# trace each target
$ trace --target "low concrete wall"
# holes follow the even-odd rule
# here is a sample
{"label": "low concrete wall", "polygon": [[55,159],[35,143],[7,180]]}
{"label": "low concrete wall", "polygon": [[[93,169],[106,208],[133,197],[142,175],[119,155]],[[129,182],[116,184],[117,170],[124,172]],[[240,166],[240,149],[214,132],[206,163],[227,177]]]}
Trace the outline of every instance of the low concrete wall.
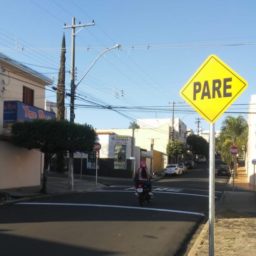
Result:
{"label": "low concrete wall", "polygon": [[34,150],[29,150],[21,148],[16,147],[6,142],[0,141],[0,189],[6,189],[26,187],[39,186],[41,182],[40,183],[41,177],[41,170],[43,165],[41,152]]}

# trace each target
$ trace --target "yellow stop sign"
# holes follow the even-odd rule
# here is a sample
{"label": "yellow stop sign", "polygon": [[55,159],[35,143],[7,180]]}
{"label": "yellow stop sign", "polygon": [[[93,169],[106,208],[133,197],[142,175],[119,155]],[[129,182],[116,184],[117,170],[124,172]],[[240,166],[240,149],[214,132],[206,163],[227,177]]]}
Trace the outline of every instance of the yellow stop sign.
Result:
{"label": "yellow stop sign", "polygon": [[204,62],[190,79],[183,87],[180,92],[182,98],[189,104],[205,119],[210,123],[214,123],[225,111],[238,97],[245,89],[247,86],[247,82],[234,71],[226,64],[215,55],[210,55]]}

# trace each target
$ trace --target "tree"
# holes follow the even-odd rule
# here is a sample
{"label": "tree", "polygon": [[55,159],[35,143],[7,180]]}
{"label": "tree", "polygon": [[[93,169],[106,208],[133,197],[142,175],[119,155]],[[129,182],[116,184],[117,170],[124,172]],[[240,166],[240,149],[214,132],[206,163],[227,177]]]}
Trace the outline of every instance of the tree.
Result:
{"label": "tree", "polygon": [[241,116],[236,117],[228,116],[224,121],[222,125],[221,130],[222,136],[227,138],[231,139],[234,144],[237,144],[239,140],[241,137],[245,137],[247,142],[248,126],[247,121]]}
{"label": "tree", "polygon": [[[66,51],[65,34],[63,34],[62,40],[61,53],[60,62],[60,66],[58,75],[57,92],[57,120],[64,120],[65,118],[65,68],[66,56],[65,58]],[[60,152],[56,154],[56,167],[58,172],[63,172],[64,170],[64,153]]]}
{"label": "tree", "polygon": [[74,152],[78,151],[83,152],[88,152],[92,151],[96,136],[94,129],[89,125],[82,125],[78,124],[70,123],[66,121],[44,120],[35,120],[31,122],[15,123],[12,127],[12,142],[17,146],[23,147],[29,149],[37,149],[45,154],[45,162],[43,174],[42,192],[46,193],[47,172],[52,156],[57,153],[62,152]]}
{"label": "tree", "polygon": [[175,141],[170,141],[167,145],[167,154],[170,160],[171,159],[172,159],[176,161],[177,163],[178,161],[179,156],[185,153],[185,147],[184,143],[180,142],[181,141],[173,140]]}
{"label": "tree", "polygon": [[130,129],[138,129],[141,127],[134,121],[130,123],[129,128]]}
{"label": "tree", "polygon": [[202,155],[208,159],[209,151],[209,143],[202,137],[198,135],[196,135],[192,134],[188,136],[186,142],[189,148],[195,156],[196,155]]}
{"label": "tree", "polygon": [[131,156],[134,157],[134,153],[135,141],[135,129],[139,129],[141,127],[134,121],[130,123],[129,128],[130,129],[132,129],[132,139],[131,152]]}
{"label": "tree", "polygon": [[235,144],[238,148],[239,152],[239,154],[245,153],[242,151],[246,151],[247,146],[248,132],[248,125],[246,120],[241,116],[235,117],[229,116],[222,122],[221,132],[217,140],[216,141],[216,146],[217,150],[221,155],[222,159],[226,162],[230,164],[232,160],[232,157],[230,153],[230,147]]}
{"label": "tree", "polygon": [[65,58],[66,51],[65,34],[63,34],[61,51],[60,64],[59,72],[58,74],[57,93],[57,120],[64,120],[65,118],[65,68],[66,56]]}
{"label": "tree", "polygon": [[217,138],[216,139],[216,151],[221,155],[221,159],[229,165],[231,165],[232,160],[232,156],[230,152],[230,147],[231,147],[233,143],[231,139],[227,138],[225,138],[220,134],[221,135]]}

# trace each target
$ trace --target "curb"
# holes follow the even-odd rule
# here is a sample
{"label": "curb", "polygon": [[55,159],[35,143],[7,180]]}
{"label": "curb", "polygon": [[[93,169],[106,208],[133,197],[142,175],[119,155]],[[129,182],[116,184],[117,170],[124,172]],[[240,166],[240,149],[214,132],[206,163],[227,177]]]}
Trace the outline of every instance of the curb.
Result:
{"label": "curb", "polygon": [[47,194],[43,194],[41,195],[34,195],[22,197],[18,199],[13,199],[0,202],[0,206],[9,205],[10,205],[20,202],[36,199],[41,198],[46,198],[52,195]]}
{"label": "curb", "polygon": [[[194,234],[195,240],[188,252],[187,255],[188,256],[197,256],[198,250],[199,245],[202,244],[202,243],[206,236],[209,230],[209,220],[207,220],[207,221],[203,226],[199,232],[199,234],[197,235],[198,232],[197,232]],[[215,206],[215,222],[216,220],[217,204],[218,206],[225,196],[225,192],[224,190],[220,199],[216,205]],[[193,240],[193,236],[192,239],[190,240]],[[200,229],[201,225],[199,228]]]}
{"label": "curb", "polygon": [[203,226],[203,228],[199,231],[201,232],[197,235],[196,239],[191,248],[190,248],[188,253],[187,256],[196,256],[197,254],[198,248],[201,243],[202,245],[202,242],[204,239],[208,231],[209,227],[209,219]]}
{"label": "curb", "polygon": [[104,184],[97,185],[99,186],[93,186],[89,188],[83,189],[79,189],[71,191],[66,190],[62,190],[53,192],[49,192],[45,194],[41,193],[34,194],[28,195],[20,196],[17,198],[10,199],[8,200],[0,201],[0,206],[7,205],[16,204],[14,203],[22,202],[30,200],[45,198],[62,196],[63,195],[70,195],[74,194],[87,193],[92,192],[105,186]]}

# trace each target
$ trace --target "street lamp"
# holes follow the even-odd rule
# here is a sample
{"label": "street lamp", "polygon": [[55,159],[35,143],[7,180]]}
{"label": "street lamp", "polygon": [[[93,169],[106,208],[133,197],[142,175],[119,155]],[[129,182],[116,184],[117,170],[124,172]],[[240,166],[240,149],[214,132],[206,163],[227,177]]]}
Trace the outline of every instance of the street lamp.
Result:
{"label": "street lamp", "polygon": [[100,58],[108,52],[114,49],[120,49],[121,45],[119,44],[115,44],[115,45],[109,48],[104,49],[93,61],[89,66],[88,68],[80,80],[75,84],[71,87],[71,91],[70,106],[70,121],[73,122],[74,122],[75,118],[74,108],[75,96],[75,91],[78,86],[86,76],[96,63]]}
{"label": "street lamp", "polygon": [[[110,51],[114,49],[120,48],[122,46],[119,44],[117,44],[113,46],[114,47],[104,49],[94,60],[89,66],[87,70],[80,80],[75,84],[74,80],[74,76],[72,76],[71,85],[70,107],[70,122],[73,123],[74,123],[75,117],[74,104],[75,106],[75,91],[78,86],[100,58],[105,54]],[[71,189],[72,191],[74,186],[73,171],[73,152],[70,152],[69,164],[70,182]]]}
{"label": "street lamp", "polygon": [[121,45],[119,44],[117,44],[109,48],[104,49],[93,61],[89,66],[87,70],[80,80],[76,83],[75,88],[75,90],[78,86],[89,72],[100,58],[105,54],[110,51],[114,49],[120,49],[121,47]]}

